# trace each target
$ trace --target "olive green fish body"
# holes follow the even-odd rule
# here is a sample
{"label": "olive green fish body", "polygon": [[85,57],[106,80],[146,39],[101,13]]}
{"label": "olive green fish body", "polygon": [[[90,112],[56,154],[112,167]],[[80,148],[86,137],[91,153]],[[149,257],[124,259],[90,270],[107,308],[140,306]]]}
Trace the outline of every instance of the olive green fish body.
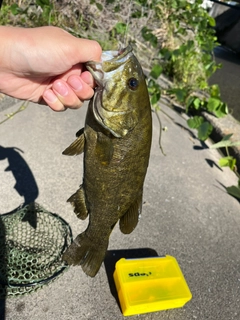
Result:
{"label": "olive green fish body", "polygon": [[[120,221],[120,230],[124,233],[131,233],[136,226],[141,213],[143,185],[148,165],[150,152],[152,128],[151,117],[151,111],[146,84],[140,65],[129,48],[122,51],[127,57],[121,61],[107,81],[101,83],[89,105],[84,129],[80,133],[78,139],[63,153],[71,155],[84,152],[84,175],[83,182],[80,188],[68,201],[73,204],[75,212],[79,218],[84,219],[89,215],[89,223],[86,231],[78,236],[64,254],[63,258],[68,264],[81,265],[85,273],[91,276],[95,276],[99,269],[104,258],[108,245],[109,237],[116,223]],[[110,72],[119,61],[113,61],[111,66],[107,65],[105,72]],[[121,60],[121,52],[114,60]]]}

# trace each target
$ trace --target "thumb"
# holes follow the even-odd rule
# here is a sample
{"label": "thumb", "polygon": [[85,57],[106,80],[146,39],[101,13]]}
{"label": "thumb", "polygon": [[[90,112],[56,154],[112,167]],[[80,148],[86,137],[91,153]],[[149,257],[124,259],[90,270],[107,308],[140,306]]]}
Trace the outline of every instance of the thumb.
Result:
{"label": "thumb", "polygon": [[74,57],[75,61],[74,60],[72,64],[83,63],[90,61],[100,61],[101,59],[102,49],[100,45],[97,41],[73,37],[74,41],[74,45],[73,45],[75,53],[70,56]]}

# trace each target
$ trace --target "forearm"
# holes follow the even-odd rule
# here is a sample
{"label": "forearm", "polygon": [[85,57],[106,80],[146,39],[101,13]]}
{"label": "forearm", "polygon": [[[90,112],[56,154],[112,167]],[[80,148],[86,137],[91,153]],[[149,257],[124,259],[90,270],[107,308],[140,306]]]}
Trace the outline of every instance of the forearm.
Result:
{"label": "forearm", "polygon": [[[17,58],[19,61],[19,54],[21,54],[21,48],[19,48],[19,46],[21,47],[21,43],[23,43],[24,35],[24,30],[25,29],[21,28],[6,26],[0,26],[0,39],[1,43],[0,48],[0,72],[5,72],[13,69],[13,65],[17,64],[16,62]],[[13,70],[16,71],[18,70]]]}

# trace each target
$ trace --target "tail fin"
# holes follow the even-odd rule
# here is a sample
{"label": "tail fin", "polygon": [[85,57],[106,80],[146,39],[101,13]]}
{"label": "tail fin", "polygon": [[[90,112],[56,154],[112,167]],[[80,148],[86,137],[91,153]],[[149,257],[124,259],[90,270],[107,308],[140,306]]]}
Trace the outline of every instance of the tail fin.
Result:
{"label": "tail fin", "polygon": [[64,253],[62,259],[70,265],[80,265],[85,273],[89,276],[94,277],[99,270],[104,259],[107,249],[108,245],[108,241],[105,243],[100,245],[98,242],[94,242],[86,236],[85,231],[76,237],[74,241]]}

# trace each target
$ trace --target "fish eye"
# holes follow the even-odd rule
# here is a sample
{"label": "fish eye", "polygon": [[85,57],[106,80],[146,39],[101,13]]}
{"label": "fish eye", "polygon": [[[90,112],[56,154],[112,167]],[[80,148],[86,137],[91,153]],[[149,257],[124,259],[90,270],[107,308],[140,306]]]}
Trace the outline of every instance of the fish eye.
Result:
{"label": "fish eye", "polygon": [[136,90],[138,86],[138,84],[139,84],[137,79],[135,78],[130,78],[128,81],[128,87],[132,90]]}

